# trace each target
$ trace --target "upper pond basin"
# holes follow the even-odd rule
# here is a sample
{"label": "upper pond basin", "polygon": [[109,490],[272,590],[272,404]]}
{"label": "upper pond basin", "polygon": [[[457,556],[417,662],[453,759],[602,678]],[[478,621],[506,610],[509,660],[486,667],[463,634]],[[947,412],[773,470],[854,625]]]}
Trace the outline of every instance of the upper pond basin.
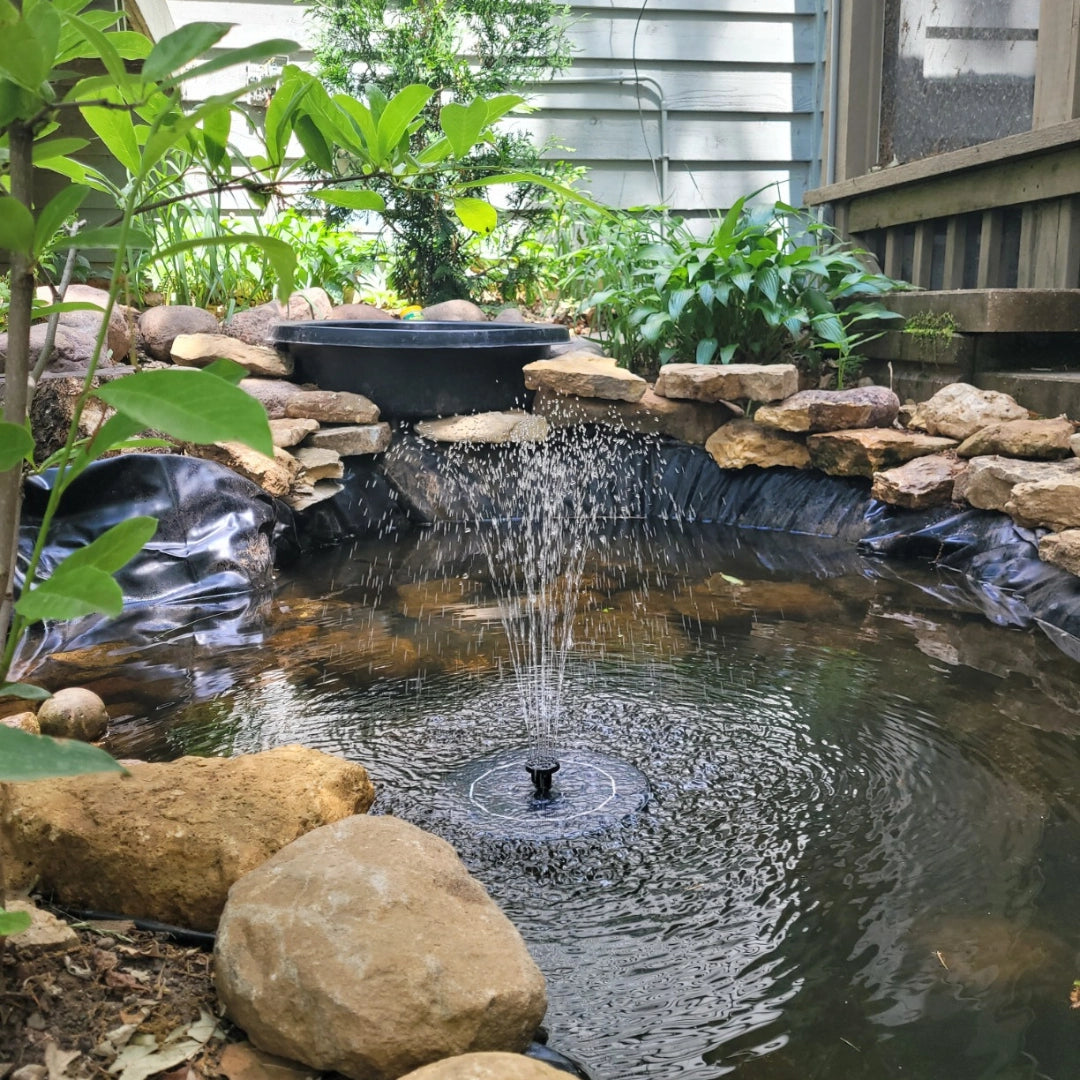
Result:
{"label": "upper pond basin", "polygon": [[114,717],[108,749],[119,756],[164,760],[184,753],[229,754],[296,742],[346,756],[368,767],[379,791],[375,811],[403,816],[449,839],[521,931],[549,983],[551,1044],[585,1061],[595,1080],[738,1077],[774,1080],[914,1078],[1075,1080],[1080,1074],[1080,1012],[1068,1000],[1080,970],[1080,668],[1039,633],[996,627],[963,601],[956,575],[921,563],[890,564],[856,555],[848,543],[708,527],[609,527],[586,563],[562,700],[561,746],[620,757],[646,774],[652,795],[645,807],[605,829],[540,840],[475,830],[448,779],[461,765],[526,743],[497,597],[474,527],[420,532],[319,553],[283,572],[275,592],[179,630],[156,630],[150,617],[122,643],[80,641],[50,659],[37,676],[98,689]]}

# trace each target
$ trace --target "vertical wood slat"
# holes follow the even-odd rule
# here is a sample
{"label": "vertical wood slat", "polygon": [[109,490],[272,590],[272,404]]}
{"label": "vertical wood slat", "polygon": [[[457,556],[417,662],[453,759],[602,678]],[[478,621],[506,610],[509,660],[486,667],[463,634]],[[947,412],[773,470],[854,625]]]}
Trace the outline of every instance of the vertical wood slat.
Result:
{"label": "vertical wood slat", "polygon": [[942,288],[947,290],[963,288],[967,224],[964,218],[956,215],[947,220]]}
{"label": "vertical wood slat", "polygon": [[999,209],[990,209],[982,214],[976,288],[989,288],[997,286],[1000,282],[1003,233],[1003,212]]}
{"label": "vertical wood slat", "polygon": [[916,228],[914,242],[913,262],[911,274],[911,283],[923,288],[930,288],[932,267],[934,228],[932,222],[922,222]]}
{"label": "vertical wood slat", "polygon": [[1076,196],[1026,205],[1022,211],[1020,253],[1017,286],[1023,288],[1075,288],[1080,277],[1080,206]]}
{"label": "vertical wood slat", "polygon": [[836,109],[831,109],[837,125],[835,179],[839,181],[867,173],[877,161],[879,132],[884,41],[884,3],[864,3],[838,4],[840,23],[839,58],[832,58],[839,64]]}
{"label": "vertical wood slat", "polygon": [[903,253],[903,236],[902,229],[898,227],[893,227],[886,230],[885,255],[883,269],[884,274],[892,278],[899,279],[902,273]]}
{"label": "vertical wood slat", "polygon": [[1032,129],[1037,129],[1075,118],[1080,114],[1080,5],[1080,0],[1041,0],[1040,7]]}

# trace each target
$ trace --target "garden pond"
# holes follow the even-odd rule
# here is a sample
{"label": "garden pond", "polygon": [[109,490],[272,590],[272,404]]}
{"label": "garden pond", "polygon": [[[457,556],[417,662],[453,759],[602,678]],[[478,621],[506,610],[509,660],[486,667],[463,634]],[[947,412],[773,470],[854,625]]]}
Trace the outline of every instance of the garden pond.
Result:
{"label": "garden pond", "polygon": [[476,830],[448,780],[462,765],[526,743],[499,605],[479,542],[482,525],[434,528],[341,546],[283,570],[273,594],[244,598],[231,610],[158,633],[151,619],[122,643],[83,644],[53,655],[36,676],[97,689],[115,718],[106,748],[118,756],[162,760],[185,754],[232,754],[298,742],[364,763],[379,790],[375,811],[399,815],[446,837],[518,927],[548,980],[551,1044],[583,1060],[595,1080],[750,1078],[877,1080],[893,1076],[966,1080],[1072,1079],[1080,1061],[1080,1011],[1069,1008],[1073,981],[1080,977],[1080,683],[1077,665],[1039,633],[995,627],[962,596],[956,573],[924,563],[889,563],[857,554],[848,542],[708,526],[606,525],[585,564],[563,694],[562,748],[615,756],[641,769],[651,787],[648,804],[604,829],[576,828],[546,840]]}

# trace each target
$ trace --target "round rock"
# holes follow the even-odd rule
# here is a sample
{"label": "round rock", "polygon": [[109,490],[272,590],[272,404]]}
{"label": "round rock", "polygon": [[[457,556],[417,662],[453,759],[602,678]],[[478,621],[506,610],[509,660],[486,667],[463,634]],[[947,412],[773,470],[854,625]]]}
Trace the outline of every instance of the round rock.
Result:
{"label": "round rock", "polygon": [[42,734],[91,742],[98,740],[104,735],[108,726],[109,718],[103,700],[92,691],[81,688],[69,688],[60,690],[40,706],[37,717]]}
{"label": "round rock", "polygon": [[430,1064],[407,1074],[402,1080],[566,1080],[567,1073],[537,1060],[517,1054],[491,1052],[460,1055]]}
{"label": "round rock", "polygon": [[215,977],[219,995],[231,1019],[264,1051],[359,1080],[390,1080],[442,1058],[482,1051],[518,1052],[526,1048],[546,1009],[545,982],[518,933],[446,842],[394,817],[353,817],[316,830],[291,844],[233,886],[219,925],[215,955]]}
{"label": "round rock", "polygon": [[193,334],[218,334],[220,330],[217,318],[211,313],[201,308],[187,305],[164,305],[149,308],[140,315],[138,321],[138,336],[145,350],[155,360],[170,361],[173,342],[178,336]]}

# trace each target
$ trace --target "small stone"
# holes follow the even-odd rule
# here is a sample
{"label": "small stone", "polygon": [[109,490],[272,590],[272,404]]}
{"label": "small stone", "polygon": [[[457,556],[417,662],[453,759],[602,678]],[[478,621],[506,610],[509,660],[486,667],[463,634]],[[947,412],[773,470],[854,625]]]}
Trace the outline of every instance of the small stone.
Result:
{"label": "small stone", "polygon": [[1014,487],[1004,510],[1021,525],[1028,527],[1047,527],[1056,531],[1080,527],[1080,474],[1032,482],[1018,483]]}
{"label": "small stone", "polygon": [[737,406],[726,403],[709,403],[677,400],[661,397],[648,387],[639,402],[631,402],[593,399],[561,394],[542,388],[537,391],[532,405],[534,413],[543,416],[555,427],[565,427],[583,423],[599,424],[635,433],[664,435],[694,445],[704,445],[709,436],[720,426],[741,413]]}
{"label": "small stone", "polygon": [[300,390],[289,398],[285,405],[285,417],[310,417],[322,423],[371,424],[378,422],[380,414],[379,408],[365,396],[346,391]]}
{"label": "small stone", "polygon": [[39,706],[37,718],[42,734],[91,742],[100,739],[107,730],[109,719],[104,703],[98,695],[88,689],[73,687],[60,690]]}
{"label": "small stone", "polygon": [[334,450],[343,457],[375,454],[383,452],[389,447],[391,439],[391,429],[388,423],[363,425],[348,425],[324,428],[308,437],[306,445],[318,448]]}
{"label": "small stone", "polygon": [[784,466],[802,469],[810,466],[810,457],[804,441],[797,435],[770,429],[744,418],[734,420],[720,427],[705,443],[705,448],[721,469],[741,469],[748,466],[767,468]]}
{"label": "small stone", "polygon": [[498,444],[530,442],[542,442],[547,438],[549,425],[545,418],[518,410],[501,411],[448,417],[418,422],[414,428],[417,435],[436,442],[452,443]]}
{"label": "small stone", "polygon": [[568,1074],[543,1062],[518,1054],[489,1052],[461,1055],[444,1059],[408,1073],[400,1080],[565,1080]]}
{"label": "small stone", "polygon": [[4,906],[6,911],[20,911],[30,916],[31,924],[27,929],[6,938],[7,944],[17,952],[24,955],[35,953],[66,951],[78,945],[79,941],[78,935],[67,923],[48,912],[42,910],[28,900],[8,900]]}
{"label": "small stone", "polygon": [[1043,536],[1039,542],[1039,557],[1044,561],[1065,570],[1074,575],[1080,576],[1080,528],[1072,528]]}
{"label": "small stone", "polygon": [[298,447],[293,453],[300,465],[298,481],[311,484],[321,480],[335,480],[343,478],[344,470],[340,454],[332,450],[316,447]]}
{"label": "small stone", "polygon": [[313,1071],[305,1065],[269,1054],[256,1048],[248,1042],[228,1044],[224,1049],[217,1064],[217,1070],[230,1080],[310,1080]]}
{"label": "small stone", "polygon": [[177,336],[197,334],[219,334],[220,324],[214,315],[202,308],[186,305],[167,305],[149,308],[140,315],[138,321],[138,336],[147,354],[156,360],[167,361],[171,359],[171,349]]}
{"label": "small stone", "polygon": [[534,361],[524,366],[525,386],[529,390],[545,389],[561,394],[581,397],[635,402],[641,400],[648,386],[644,379],[618,366],[614,361],[585,352],[566,354],[556,359]]}
{"label": "small stone", "polygon": [[1029,418],[1029,413],[1010,396],[996,391],[982,390],[965,383],[953,383],[943,388],[918,406],[908,425],[935,435],[964,440],[981,428],[993,423]]}
{"label": "small stone", "polygon": [[424,320],[433,321],[472,321],[476,322],[487,321],[487,316],[483,310],[468,300],[460,299],[453,299],[431,305],[422,309],[421,315]]}
{"label": "small stone", "polygon": [[762,405],[754,414],[755,421],[766,426],[793,432],[818,432],[867,428],[891,427],[899,412],[899,398],[887,387],[869,386],[840,391],[824,390],[810,390],[799,392],[774,405]]}
{"label": "small stone", "polygon": [[255,483],[270,495],[281,497],[288,493],[299,470],[299,464],[286,450],[276,447],[272,458],[237,442],[224,442],[211,445],[195,445],[185,448],[188,455],[218,462]]}
{"label": "small stone", "polygon": [[333,320],[364,321],[391,321],[395,318],[390,312],[370,304],[356,302],[358,303],[347,303],[335,306],[329,314],[329,318]]}
{"label": "small stone", "polygon": [[318,421],[310,418],[285,418],[269,420],[269,425],[274,446],[285,449],[299,445],[306,437],[319,429],[320,425]]}
{"label": "small stone", "polygon": [[35,735],[41,734],[40,725],[36,716],[31,710],[18,713],[0,718],[0,724]]}
{"label": "small stone", "polygon": [[571,333],[568,341],[555,343],[547,346],[546,358],[551,359],[580,352],[585,352],[596,356],[605,357],[604,349],[599,343],[587,338]]}
{"label": "small stone", "polygon": [[190,366],[204,367],[223,357],[244,367],[251,375],[264,377],[285,378],[292,374],[293,367],[291,358],[269,347],[250,344],[222,333],[179,334],[173,341],[171,355],[174,363]]}
{"label": "small stone", "polygon": [[662,365],[654,392],[663,397],[713,402],[725,400],[749,400],[757,402],[779,401],[796,393],[798,389],[798,370],[793,364],[756,365],[752,364],[705,365],[685,363]]}
{"label": "small stone", "polygon": [[1068,457],[1072,453],[1070,442],[1076,431],[1076,424],[1062,416],[1054,419],[1018,420],[1000,422],[983,427],[966,439],[956,450],[959,455],[966,458],[995,455],[1037,460],[1058,460]]}
{"label": "small stone", "polygon": [[829,475],[871,477],[875,473],[904,463],[914,458],[938,453],[955,447],[955,440],[890,429],[873,428],[810,435],[807,442],[812,464]]}
{"label": "small stone", "polygon": [[511,324],[523,324],[528,322],[523,312],[518,307],[507,307],[496,314],[493,321],[498,323]]}
{"label": "small stone", "polygon": [[1061,462],[1050,463],[1027,461],[999,456],[986,456],[971,459],[967,470],[958,477],[954,488],[953,497],[956,502],[966,502],[976,508],[1004,512],[1016,484],[1080,475],[1080,459],[1067,459]]}
{"label": "small stone", "polygon": [[899,467],[874,474],[871,496],[888,504],[914,510],[918,510],[946,504],[952,501],[954,486],[957,477],[967,466],[951,454],[934,454],[914,459]]}
{"label": "small stone", "polygon": [[331,480],[320,480],[313,483],[303,482],[298,482],[283,500],[296,512],[304,511],[317,504],[332,498],[344,490],[344,486]]}

